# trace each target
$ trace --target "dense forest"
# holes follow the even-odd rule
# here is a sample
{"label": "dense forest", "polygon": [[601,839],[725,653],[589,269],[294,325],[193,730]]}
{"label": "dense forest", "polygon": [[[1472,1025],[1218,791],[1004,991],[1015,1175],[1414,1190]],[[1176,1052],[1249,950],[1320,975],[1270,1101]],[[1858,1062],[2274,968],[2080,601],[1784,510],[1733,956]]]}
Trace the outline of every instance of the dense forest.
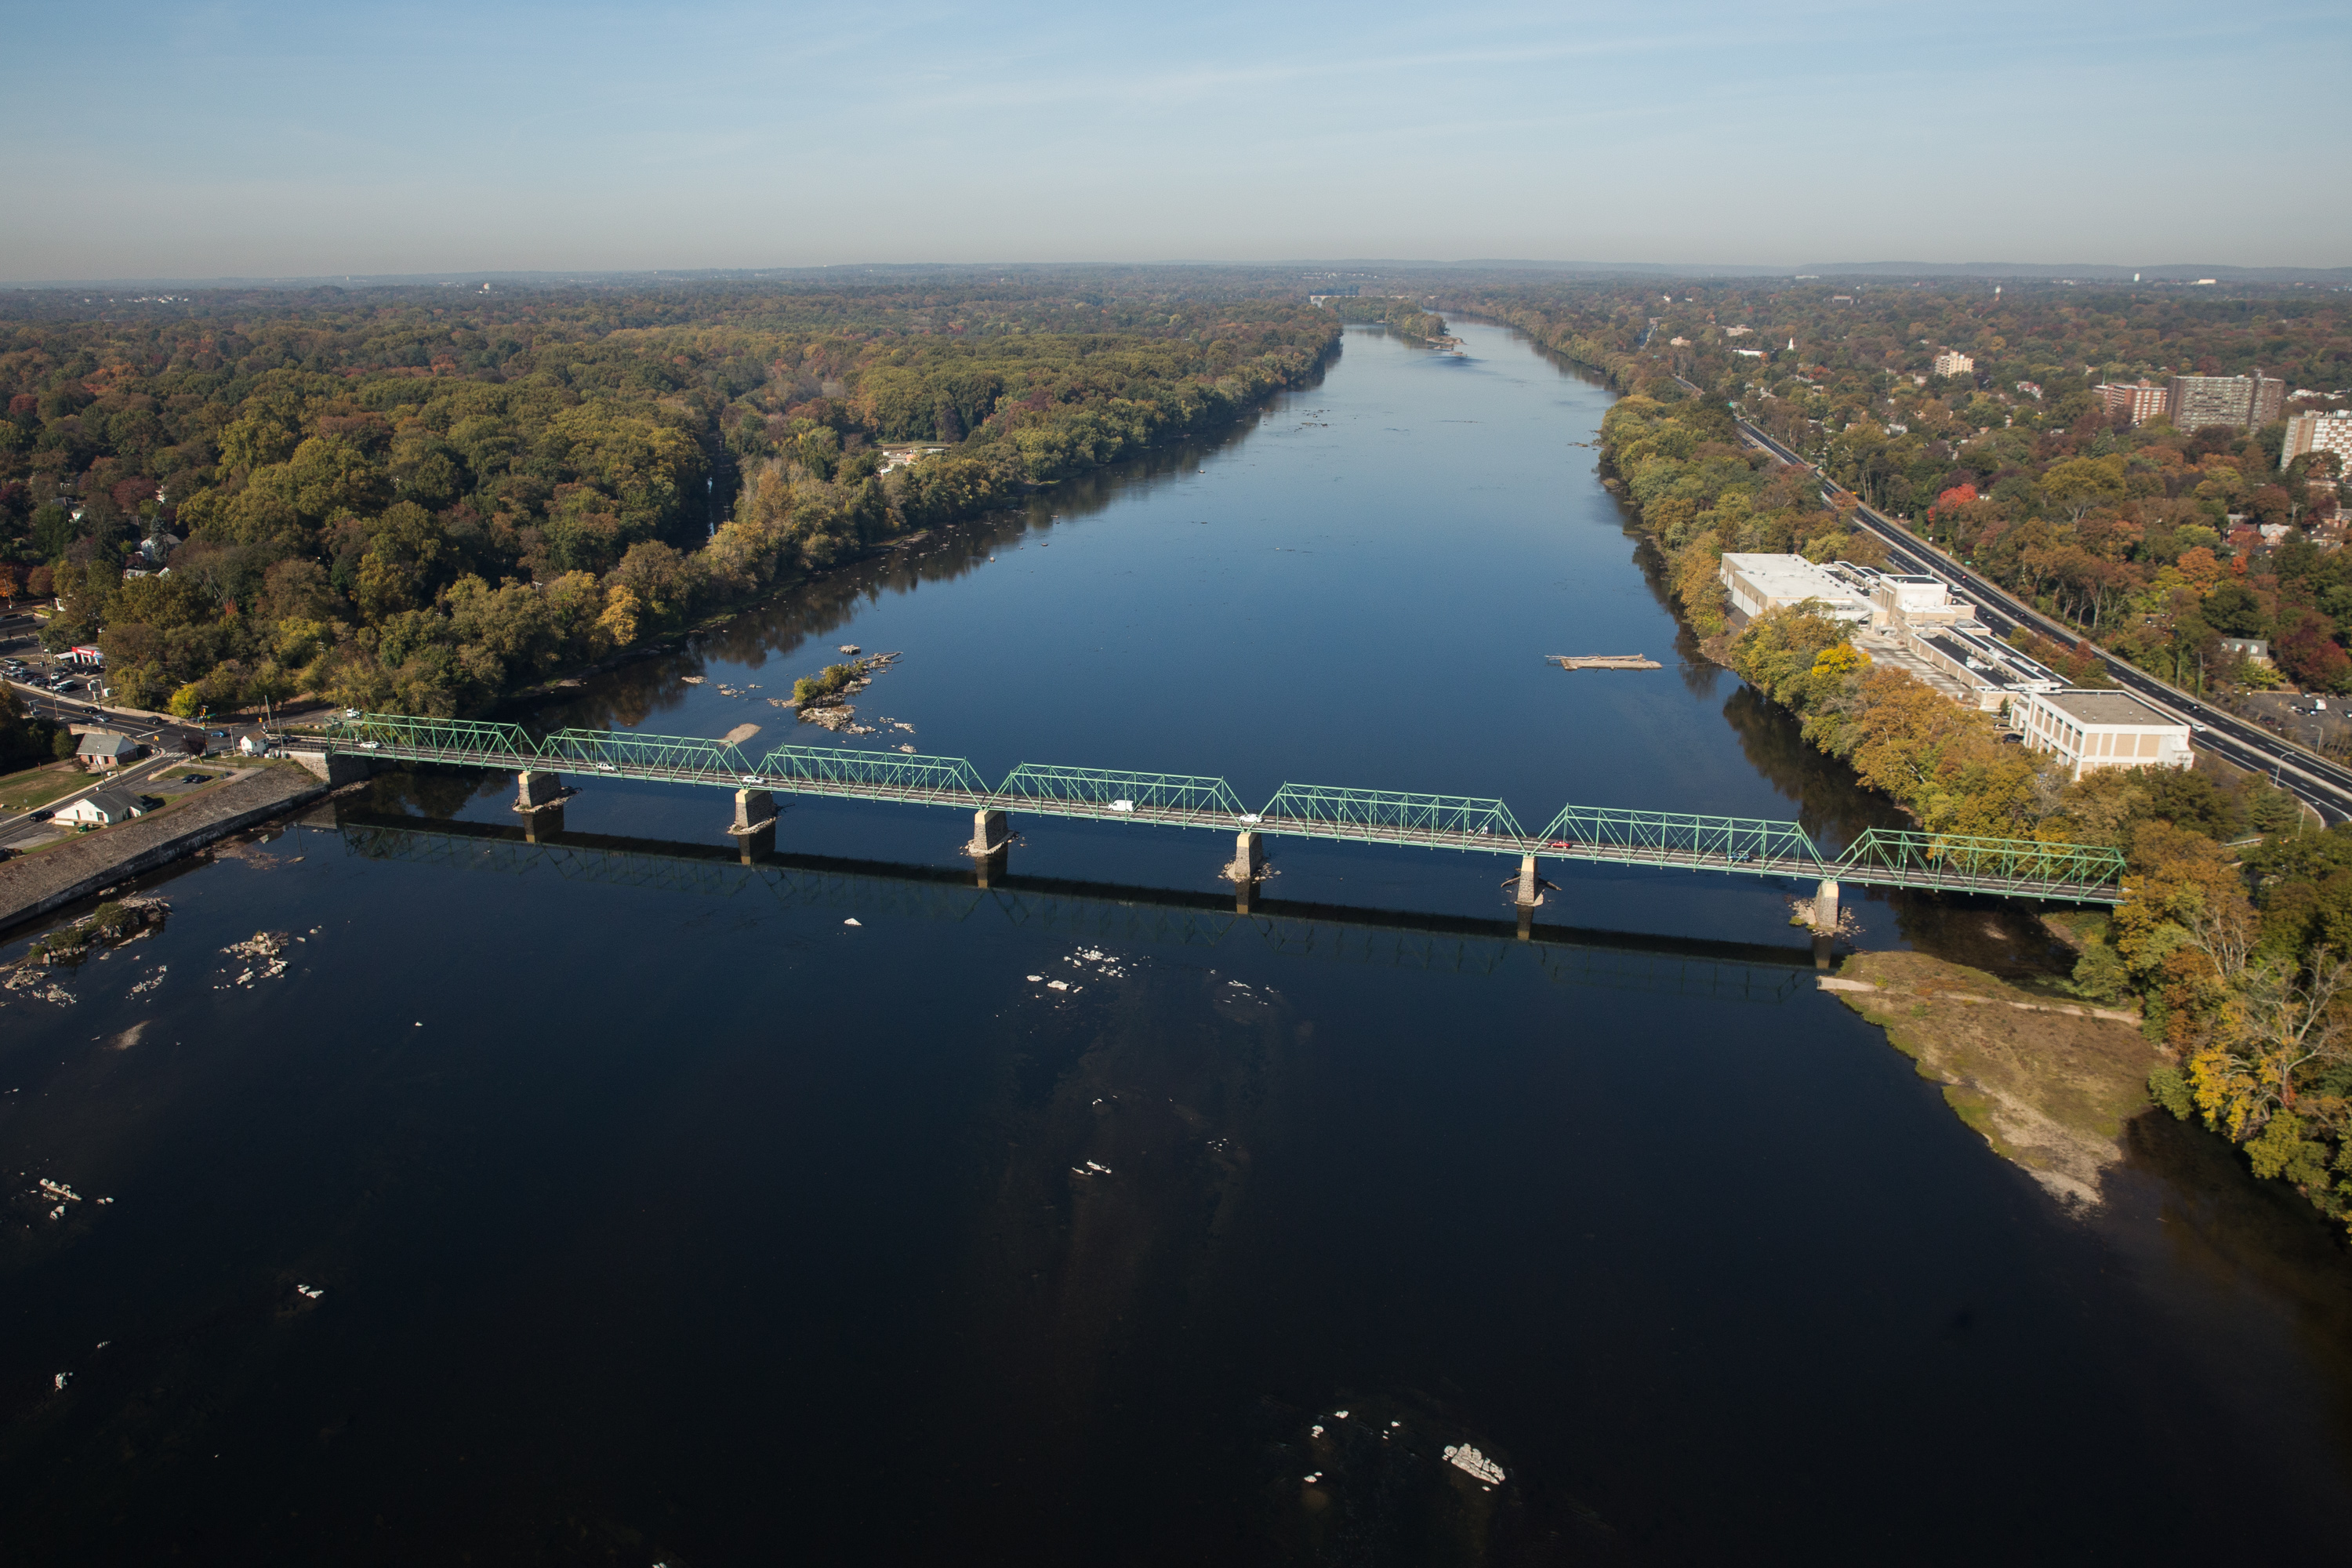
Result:
{"label": "dense forest", "polygon": [[1603,425],[1603,474],[1633,505],[1642,530],[1659,550],[1672,591],[1717,657],[1800,720],[1805,740],[1852,765],[1862,782],[1895,799],[1927,830],[2108,846],[2126,854],[2127,899],[2108,920],[2084,931],[2072,986],[2090,1001],[2137,996],[2149,1034],[2173,1058],[2149,1082],[2157,1102],[2242,1144],[2257,1174],[2288,1180],[2321,1212],[2352,1224],[2352,826],[2312,831],[2294,800],[2254,775],[2221,782],[2200,772],[2107,769],[2071,782],[2043,755],[2003,742],[1994,716],[1953,703],[1900,670],[1873,668],[1840,623],[1796,609],[1768,615],[1731,635],[1717,574],[1727,550],[1799,551],[1815,558],[1869,559],[1874,543],[1793,475],[1739,445],[1722,402],[1687,395],[1666,368],[1627,358],[1618,365],[1636,391],[1612,406]]}
{"label": "dense forest", "polygon": [[1447,325],[1442,316],[1425,310],[1419,299],[1408,296],[1367,296],[1335,297],[1326,300],[1326,307],[1345,322],[1384,325],[1404,336],[1433,341],[1445,337]]}
{"label": "dense forest", "polygon": [[1338,343],[1339,321],[1299,300],[1222,297],[1151,278],[1122,287],[1022,276],[1019,279],[459,292],[439,289],[266,292],[99,302],[77,313],[53,290],[0,300],[0,590],[62,601],[45,635],[52,647],[97,642],[122,701],[192,714],[313,692],[351,706],[431,713],[480,711],[507,692],[669,630],[712,605],[828,565],[898,535],[971,516],[1162,438],[1214,426],[1313,373]]}

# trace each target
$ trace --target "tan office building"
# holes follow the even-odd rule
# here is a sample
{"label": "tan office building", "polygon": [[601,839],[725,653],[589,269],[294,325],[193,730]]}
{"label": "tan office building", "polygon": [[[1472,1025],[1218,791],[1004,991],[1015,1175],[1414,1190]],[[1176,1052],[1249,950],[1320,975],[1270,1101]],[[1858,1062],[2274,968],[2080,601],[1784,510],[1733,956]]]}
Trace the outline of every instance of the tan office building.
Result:
{"label": "tan office building", "polygon": [[1937,355],[1933,363],[1933,373],[1938,376],[1955,376],[1972,374],[1975,368],[1972,356],[1948,350]]}
{"label": "tan office building", "polygon": [[2101,768],[2151,766],[2187,767],[2193,760],[2189,728],[2122,691],[2072,689],[2051,692],[2020,692],[2011,699],[2011,725],[2021,731],[2027,747],[2056,755],[2074,779]]}

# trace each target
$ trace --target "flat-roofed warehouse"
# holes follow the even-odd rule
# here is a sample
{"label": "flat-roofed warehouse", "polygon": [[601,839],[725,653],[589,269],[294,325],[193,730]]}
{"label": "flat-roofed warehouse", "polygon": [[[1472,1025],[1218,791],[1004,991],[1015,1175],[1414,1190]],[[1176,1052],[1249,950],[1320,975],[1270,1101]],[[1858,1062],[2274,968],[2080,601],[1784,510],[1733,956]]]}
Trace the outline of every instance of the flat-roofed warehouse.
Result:
{"label": "flat-roofed warehouse", "polygon": [[2011,699],[2011,723],[2022,733],[2027,747],[2056,754],[2074,778],[2101,768],[2150,766],[2187,767],[2193,760],[2189,724],[2156,710],[2131,695],[2120,691],[2072,689],[2051,692],[2017,692]]}
{"label": "flat-roofed warehouse", "polygon": [[1871,621],[1874,608],[1869,600],[1828,570],[1799,555],[1788,553],[1726,553],[1721,560],[1720,579],[1734,607],[1750,618],[1812,601],[1821,614],[1832,619],[1860,624]]}

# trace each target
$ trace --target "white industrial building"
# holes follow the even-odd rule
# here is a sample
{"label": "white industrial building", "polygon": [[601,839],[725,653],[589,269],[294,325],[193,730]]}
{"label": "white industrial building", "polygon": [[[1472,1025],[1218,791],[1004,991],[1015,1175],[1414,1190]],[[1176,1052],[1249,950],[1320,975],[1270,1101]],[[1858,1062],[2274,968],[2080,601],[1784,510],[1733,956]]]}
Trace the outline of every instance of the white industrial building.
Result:
{"label": "white industrial building", "polygon": [[2129,694],[2114,690],[2065,689],[2053,692],[2021,692],[2011,700],[2011,720],[2029,748],[2054,753],[2074,779],[2100,768],[2151,766],[2188,767],[2193,761],[2189,726],[2156,710]]}
{"label": "white industrial building", "polygon": [[1792,553],[1727,553],[1722,557],[1719,576],[1733,606],[1752,619],[1770,612],[1808,604],[1828,618],[1866,625],[1874,616],[1871,603],[1829,569]]}

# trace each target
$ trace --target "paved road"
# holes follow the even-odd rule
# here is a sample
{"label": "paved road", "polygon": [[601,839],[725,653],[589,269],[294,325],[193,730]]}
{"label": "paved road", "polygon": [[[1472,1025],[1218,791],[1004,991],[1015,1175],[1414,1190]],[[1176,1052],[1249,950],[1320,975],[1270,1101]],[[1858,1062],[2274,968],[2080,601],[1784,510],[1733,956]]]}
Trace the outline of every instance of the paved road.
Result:
{"label": "paved road", "polygon": [[[2315,810],[2327,825],[2352,819],[2352,771],[2171,686],[2104,649],[2096,649],[2102,665],[2119,686],[2193,726],[2195,746],[2213,752],[2236,765],[2268,774]],[[1856,503],[1856,521],[1886,545],[1890,558],[1908,572],[1935,576],[1976,604],[1980,618],[2000,634],[2021,626],[2071,647],[2083,635],[2032,608],[1875,510]],[[1737,420],[1741,435],[1781,462],[1818,475],[1820,471],[1792,450],[1745,421]]]}
{"label": "paved road", "polygon": [[136,711],[108,708],[85,699],[53,693],[28,681],[8,680],[33,716],[65,722],[98,724],[153,745],[160,738],[185,733],[191,728]]}

